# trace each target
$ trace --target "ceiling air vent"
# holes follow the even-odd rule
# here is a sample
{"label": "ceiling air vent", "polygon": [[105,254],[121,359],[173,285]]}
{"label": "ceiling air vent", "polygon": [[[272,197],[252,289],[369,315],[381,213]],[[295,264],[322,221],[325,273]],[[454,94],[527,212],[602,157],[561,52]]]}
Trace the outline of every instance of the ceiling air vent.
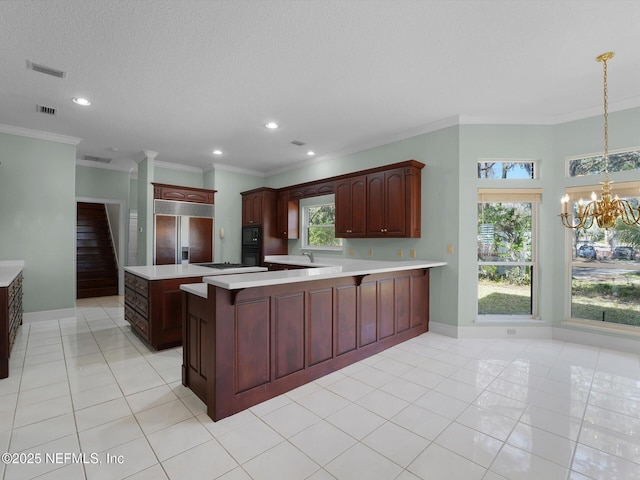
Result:
{"label": "ceiling air vent", "polygon": [[90,161],[92,161],[102,163],[110,163],[112,159],[111,158],[92,156],[88,155],[84,155],[83,160]]}
{"label": "ceiling air vent", "polygon": [[37,72],[60,78],[64,78],[66,76],[66,72],[56,69],[42,65],[27,61],[27,68],[31,69]]}
{"label": "ceiling air vent", "polygon": [[54,116],[56,115],[57,111],[55,108],[41,105],[37,105],[37,111],[44,114]]}
{"label": "ceiling air vent", "polygon": [[296,140],[293,140],[295,141],[291,141],[291,144],[293,144],[297,146],[303,146],[307,143]]}

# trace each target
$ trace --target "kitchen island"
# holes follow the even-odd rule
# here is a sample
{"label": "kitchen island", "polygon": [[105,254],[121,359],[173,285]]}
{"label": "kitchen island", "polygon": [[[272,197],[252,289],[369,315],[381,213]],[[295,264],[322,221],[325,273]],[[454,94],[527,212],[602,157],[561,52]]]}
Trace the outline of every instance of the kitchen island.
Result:
{"label": "kitchen island", "polygon": [[262,267],[251,267],[225,268],[229,265],[220,264],[220,268],[213,268],[195,264],[177,264],[173,265],[158,265],[125,267],[125,318],[131,325],[133,330],[146,342],[157,350],[178,346],[182,344],[182,300],[180,285],[201,282],[204,276],[234,274],[245,272],[258,272],[267,270]]}
{"label": "kitchen island", "polygon": [[429,269],[447,264],[443,262],[424,261],[382,262],[384,261],[330,260],[330,266],[203,278],[204,284],[183,286],[183,338],[183,384],[193,390],[207,405],[207,413],[213,420],[219,420],[302,385],[428,331],[429,316]]}

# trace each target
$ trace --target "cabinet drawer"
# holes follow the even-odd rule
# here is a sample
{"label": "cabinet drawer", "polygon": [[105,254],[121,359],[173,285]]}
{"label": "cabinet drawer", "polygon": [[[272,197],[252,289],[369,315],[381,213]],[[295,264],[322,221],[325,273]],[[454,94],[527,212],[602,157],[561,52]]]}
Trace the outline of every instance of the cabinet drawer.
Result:
{"label": "cabinet drawer", "polygon": [[136,310],[144,316],[148,316],[149,310],[149,303],[148,298],[140,294],[129,288],[125,288],[125,301],[126,305],[131,307]]}
{"label": "cabinet drawer", "polygon": [[125,272],[125,286],[137,291],[145,296],[148,296],[148,284],[149,284],[148,280],[142,278],[132,274],[128,272]]}
{"label": "cabinet drawer", "polygon": [[144,338],[148,340],[148,320],[142,316],[134,310],[130,308],[125,308],[125,318]]}

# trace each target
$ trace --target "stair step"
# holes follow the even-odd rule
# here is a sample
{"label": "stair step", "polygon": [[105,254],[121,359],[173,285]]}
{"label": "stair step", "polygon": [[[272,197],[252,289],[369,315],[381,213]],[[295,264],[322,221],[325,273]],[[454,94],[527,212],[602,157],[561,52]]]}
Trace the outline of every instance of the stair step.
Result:
{"label": "stair step", "polygon": [[76,238],[76,264],[77,298],[86,298],[100,296],[118,295],[118,273],[105,206],[98,203],[78,202],[77,207]]}

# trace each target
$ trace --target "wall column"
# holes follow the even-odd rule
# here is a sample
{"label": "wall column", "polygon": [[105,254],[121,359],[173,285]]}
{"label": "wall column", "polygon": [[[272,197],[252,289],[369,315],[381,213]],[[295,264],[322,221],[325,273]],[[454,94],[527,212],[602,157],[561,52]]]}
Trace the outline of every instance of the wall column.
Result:
{"label": "wall column", "polygon": [[154,162],[159,152],[149,150],[143,150],[145,158],[138,165],[138,265],[153,265],[153,198]]}

